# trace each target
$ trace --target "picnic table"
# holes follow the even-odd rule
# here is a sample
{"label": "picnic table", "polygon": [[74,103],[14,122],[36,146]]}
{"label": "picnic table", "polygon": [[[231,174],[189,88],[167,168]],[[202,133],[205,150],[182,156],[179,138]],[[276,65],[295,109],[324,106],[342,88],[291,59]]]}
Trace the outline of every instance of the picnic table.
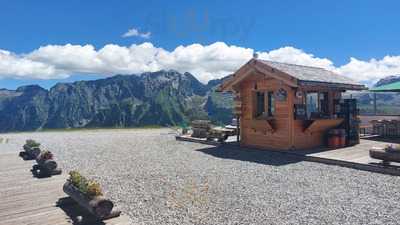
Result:
{"label": "picnic table", "polygon": [[225,141],[229,136],[233,136],[236,134],[236,130],[234,129],[227,128],[221,127],[212,127],[208,132],[207,139],[216,139],[221,142]]}

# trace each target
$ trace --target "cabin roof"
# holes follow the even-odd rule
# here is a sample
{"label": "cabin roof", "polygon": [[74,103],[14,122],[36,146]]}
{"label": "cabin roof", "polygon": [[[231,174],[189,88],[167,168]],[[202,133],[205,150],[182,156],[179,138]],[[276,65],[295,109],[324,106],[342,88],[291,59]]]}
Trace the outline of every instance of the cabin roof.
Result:
{"label": "cabin roof", "polygon": [[264,60],[257,60],[263,63],[290,75],[301,81],[321,82],[330,83],[337,83],[357,85],[363,85],[355,81],[342,75],[337,74],[323,68],[307,66],[292,64],[276,62]]}
{"label": "cabin roof", "polygon": [[[254,68],[257,72],[268,73],[271,69],[280,71],[289,77],[298,86],[327,86],[340,88],[350,90],[363,90],[367,89],[364,85],[353,80],[345,76],[337,74],[331,71],[327,70],[323,68],[299,65],[264,60],[256,59],[252,59],[237,71],[232,78],[222,85],[221,90],[226,90],[231,89],[233,84],[239,82],[244,79],[244,76],[249,75],[244,71]],[[278,79],[286,79],[283,75],[280,76],[276,75],[275,78]]]}

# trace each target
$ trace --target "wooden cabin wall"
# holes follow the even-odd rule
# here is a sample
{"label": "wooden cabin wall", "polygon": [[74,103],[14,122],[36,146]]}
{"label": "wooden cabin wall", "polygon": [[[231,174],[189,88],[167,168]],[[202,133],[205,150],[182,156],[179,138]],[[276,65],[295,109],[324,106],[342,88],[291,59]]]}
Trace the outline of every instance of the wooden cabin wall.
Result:
{"label": "wooden cabin wall", "polygon": [[324,143],[324,132],[304,132],[304,128],[303,121],[295,120],[294,119],[293,128],[294,136],[293,141],[293,145],[295,149],[306,149],[319,147],[323,145]]}
{"label": "wooden cabin wall", "polygon": [[[324,145],[325,136],[326,130],[322,130],[314,132],[305,132],[305,121],[301,120],[295,120],[294,115],[294,104],[304,104],[305,92],[302,98],[296,98],[296,90],[275,79],[267,79],[263,76],[257,75],[241,83],[240,92],[242,106],[241,123],[240,121],[241,133],[241,144],[247,146],[251,146],[259,148],[280,150],[297,149],[308,149],[318,147]],[[287,97],[286,101],[275,101],[275,112],[273,125],[275,129],[274,133],[268,130],[268,122],[264,119],[255,119],[253,115],[255,110],[254,95],[256,91],[272,91],[276,92],[279,88],[284,88],[287,92]],[[323,90],[328,92],[329,98],[329,110],[332,115],[334,105],[334,96],[341,91]],[[257,84],[257,90],[255,90],[255,84]],[[306,89],[301,91],[306,91]]]}
{"label": "wooden cabin wall", "polygon": [[[325,140],[325,136],[326,130],[322,130],[317,132],[304,132],[304,121],[300,120],[296,120],[292,116],[293,120],[293,149],[307,149],[319,147],[324,145]],[[334,99],[336,94],[342,91],[337,91],[326,89],[327,90],[320,89],[320,91],[328,92],[329,106],[329,111],[332,116],[334,109]],[[294,98],[294,104],[299,104],[303,103],[304,99]],[[304,95],[305,98],[305,92],[308,89],[303,89]]]}
{"label": "wooden cabin wall", "polygon": [[[242,114],[240,126],[241,126],[241,144],[247,146],[252,146],[260,148],[273,149],[290,149],[292,146],[292,128],[291,130],[293,119],[293,101],[292,103],[294,93],[290,87],[275,79],[266,79],[265,77],[255,76],[253,78],[242,82],[240,88],[240,93],[242,105]],[[253,115],[255,110],[254,97],[253,97],[256,91],[272,91],[276,92],[279,88],[284,88],[288,94],[286,101],[279,101],[275,100],[275,110],[273,126],[275,127],[276,131],[272,132],[268,130],[268,122],[264,119],[255,119]],[[255,84],[257,82],[257,90],[254,90]]]}

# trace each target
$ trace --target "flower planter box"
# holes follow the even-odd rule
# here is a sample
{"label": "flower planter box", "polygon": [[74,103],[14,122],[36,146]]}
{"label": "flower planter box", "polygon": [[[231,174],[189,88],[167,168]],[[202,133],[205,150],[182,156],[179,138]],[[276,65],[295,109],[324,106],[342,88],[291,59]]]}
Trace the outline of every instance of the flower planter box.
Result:
{"label": "flower planter box", "polygon": [[34,174],[35,175],[39,177],[45,177],[54,175],[58,175],[62,173],[62,170],[58,168],[56,167],[58,167],[57,163],[53,160],[52,159],[44,160],[37,158],[36,161],[37,163],[38,164],[33,166],[32,171]]}
{"label": "flower planter box", "polygon": [[63,187],[63,191],[82,207],[92,214],[98,219],[103,220],[119,216],[121,212],[112,210],[114,206],[112,201],[103,197],[104,196],[99,196],[91,198],[84,193],[83,193],[70,182],[67,180]]}
{"label": "flower planter box", "polygon": [[38,147],[31,147],[25,144],[23,147],[24,149],[24,151],[21,151],[19,154],[19,156],[23,158],[25,160],[31,160],[36,159],[41,152],[40,148]]}

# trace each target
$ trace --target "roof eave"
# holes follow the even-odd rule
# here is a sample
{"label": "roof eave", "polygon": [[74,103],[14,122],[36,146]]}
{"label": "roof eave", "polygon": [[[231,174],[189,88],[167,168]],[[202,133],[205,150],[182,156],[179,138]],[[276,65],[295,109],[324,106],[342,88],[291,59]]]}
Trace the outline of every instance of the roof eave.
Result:
{"label": "roof eave", "polygon": [[368,89],[365,85],[359,84],[354,84],[338,83],[324,82],[314,81],[310,81],[300,80],[299,82],[299,86],[313,86],[317,87],[320,86],[324,86],[330,88],[336,89],[353,90],[360,91],[364,90],[368,90]]}
{"label": "roof eave", "polygon": [[252,59],[238,69],[232,76],[229,80],[227,80],[220,85],[217,89],[221,92],[228,91],[234,91],[234,85],[242,80],[244,75],[242,74],[246,74],[249,73],[254,70],[254,69],[249,66],[255,63],[255,59]]}

